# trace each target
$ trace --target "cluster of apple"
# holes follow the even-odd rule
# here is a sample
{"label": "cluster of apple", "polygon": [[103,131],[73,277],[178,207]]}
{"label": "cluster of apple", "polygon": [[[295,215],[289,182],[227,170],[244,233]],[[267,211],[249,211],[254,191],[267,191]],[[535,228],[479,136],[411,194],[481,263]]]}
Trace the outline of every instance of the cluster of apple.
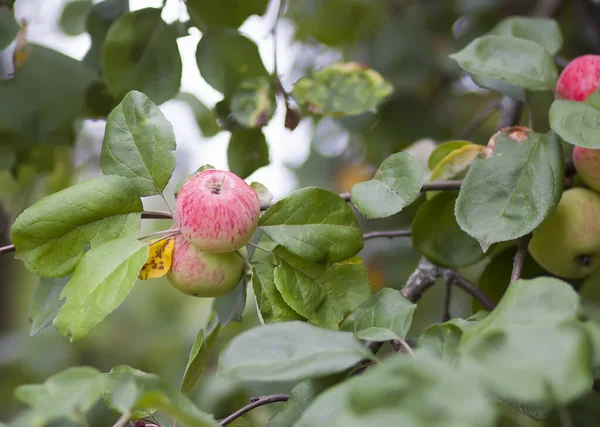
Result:
{"label": "cluster of apple", "polygon": [[245,271],[246,257],[245,245],[249,242],[257,227],[260,214],[260,202],[257,193],[242,179],[230,172],[217,170],[204,170],[191,177],[181,188],[177,196],[176,205],[176,223],[181,233],[175,237],[171,268],[168,277],[172,285],[177,289],[187,294],[202,297],[214,297],[226,294],[237,285]]}
{"label": "cluster of apple", "polygon": [[[580,279],[589,275],[600,267],[600,194],[600,149],[591,149],[575,146],[572,154],[573,162],[579,176],[588,188],[577,187],[568,189],[564,192],[555,212],[542,223],[534,232],[529,247],[530,254],[544,269],[557,276],[568,279]],[[571,101],[584,102],[597,91],[600,83],[600,55],[584,55],[573,60],[562,72],[557,82],[556,91],[557,98]]]}

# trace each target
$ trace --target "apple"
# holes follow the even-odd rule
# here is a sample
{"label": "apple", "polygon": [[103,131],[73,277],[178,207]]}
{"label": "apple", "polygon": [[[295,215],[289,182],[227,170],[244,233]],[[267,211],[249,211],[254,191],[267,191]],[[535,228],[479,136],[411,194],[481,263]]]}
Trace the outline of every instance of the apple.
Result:
{"label": "apple", "polygon": [[587,184],[594,191],[600,192],[600,149],[589,149],[577,146],[575,146],[572,153],[572,157],[574,165],[580,177],[586,185]]}
{"label": "apple", "polygon": [[600,196],[591,190],[583,188],[572,188],[564,192],[556,209],[533,233],[529,246],[529,252],[538,264],[554,275],[567,279],[573,279],[584,278],[600,267]]}
{"label": "apple", "polygon": [[593,92],[597,90],[600,82],[600,55],[584,55],[574,59],[564,68],[557,81],[556,88],[556,95],[558,99],[562,99],[582,102]]}
{"label": "apple", "polygon": [[248,243],[256,229],[260,214],[260,202],[257,193],[242,179],[230,172],[218,170],[205,170],[193,176],[181,188],[176,199],[176,222],[183,237],[204,252],[222,253],[231,252],[241,248]]}
{"label": "apple", "polygon": [[185,239],[182,235],[176,235],[175,240],[171,268],[167,274],[169,280],[175,288],[186,294],[201,297],[213,297],[225,295],[237,285],[244,274],[246,250],[240,249],[241,254],[236,252],[220,253],[203,252]]}

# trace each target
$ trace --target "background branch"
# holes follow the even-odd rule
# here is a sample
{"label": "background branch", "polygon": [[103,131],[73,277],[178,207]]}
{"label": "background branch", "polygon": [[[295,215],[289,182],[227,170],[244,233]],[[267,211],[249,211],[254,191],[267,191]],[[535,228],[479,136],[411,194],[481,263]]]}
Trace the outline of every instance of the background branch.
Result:
{"label": "background branch", "polygon": [[413,234],[411,229],[406,229],[404,230],[380,231],[376,231],[370,232],[363,234],[363,239],[384,238],[405,237],[409,237]]}
{"label": "background branch", "polygon": [[225,418],[220,421],[220,423],[223,427],[227,425],[236,419],[253,409],[267,404],[279,402],[284,402],[289,399],[289,395],[285,394],[277,394],[275,395],[268,395],[251,399],[251,403],[241,408],[232,414]]}
{"label": "background branch", "polygon": [[528,246],[532,236],[529,234],[518,239],[518,247],[516,255],[515,255],[511,275],[510,284],[520,279],[521,277],[525,259],[527,255]]}

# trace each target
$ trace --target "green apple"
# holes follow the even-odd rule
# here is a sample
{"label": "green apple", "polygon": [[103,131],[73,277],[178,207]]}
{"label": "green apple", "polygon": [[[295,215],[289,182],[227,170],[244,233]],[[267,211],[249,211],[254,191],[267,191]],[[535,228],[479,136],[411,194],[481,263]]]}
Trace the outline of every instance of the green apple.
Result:
{"label": "green apple", "polygon": [[246,252],[244,248],[240,249],[239,253],[234,252],[224,253],[216,253],[204,252],[189,242],[181,235],[176,235],[172,257],[171,268],[167,275],[173,287],[186,294],[201,297],[215,297],[227,294],[238,284],[244,273]]}
{"label": "green apple", "polygon": [[533,237],[529,245],[529,252],[533,257],[544,269],[557,276],[568,279],[584,278],[600,267],[600,196],[591,190],[583,188],[573,188],[564,192],[555,212],[548,217],[533,233]]}

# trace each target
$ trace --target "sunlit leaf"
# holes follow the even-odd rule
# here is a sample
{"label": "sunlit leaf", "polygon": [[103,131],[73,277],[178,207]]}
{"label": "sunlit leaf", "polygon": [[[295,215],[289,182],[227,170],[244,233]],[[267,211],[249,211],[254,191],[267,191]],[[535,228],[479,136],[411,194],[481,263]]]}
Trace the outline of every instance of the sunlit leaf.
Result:
{"label": "sunlit leaf", "polygon": [[144,280],[161,277],[167,274],[171,266],[172,257],[175,241],[174,236],[166,239],[162,239],[148,243],[148,258],[146,262],[143,266],[139,274],[139,279]]}

